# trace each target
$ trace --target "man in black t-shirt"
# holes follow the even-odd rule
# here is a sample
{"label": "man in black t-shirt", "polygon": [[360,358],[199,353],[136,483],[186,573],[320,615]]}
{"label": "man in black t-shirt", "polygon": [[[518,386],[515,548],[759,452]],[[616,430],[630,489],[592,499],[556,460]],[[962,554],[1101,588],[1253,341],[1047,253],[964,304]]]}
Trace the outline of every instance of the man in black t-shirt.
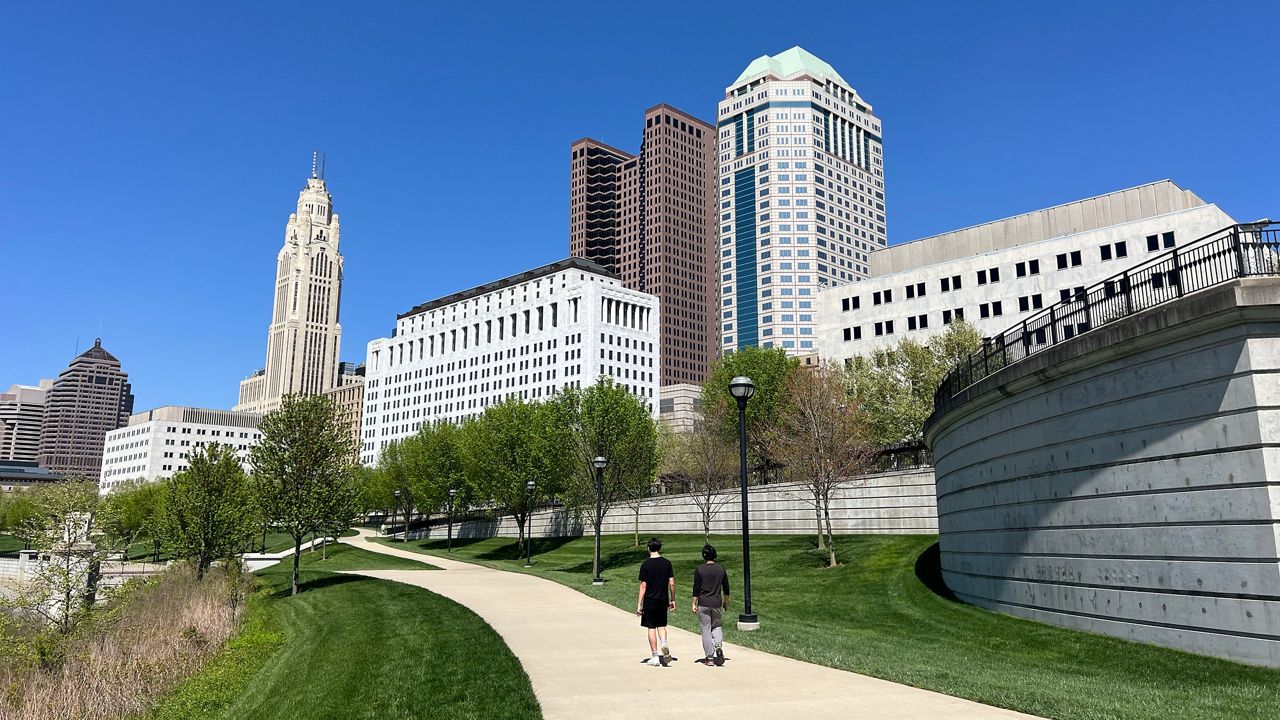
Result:
{"label": "man in black t-shirt", "polygon": [[641,625],[648,629],[648,638],[651,656],[645,663],[654,666],[667,666],[670,661],[670,653],[667,638],[668,610],[673,609],[675,593],[673,565],[659,554],[663,543],[655,537],[648,541],[649,558],[642,563],[639,573],[639,588],[636,613],[641,619]]}

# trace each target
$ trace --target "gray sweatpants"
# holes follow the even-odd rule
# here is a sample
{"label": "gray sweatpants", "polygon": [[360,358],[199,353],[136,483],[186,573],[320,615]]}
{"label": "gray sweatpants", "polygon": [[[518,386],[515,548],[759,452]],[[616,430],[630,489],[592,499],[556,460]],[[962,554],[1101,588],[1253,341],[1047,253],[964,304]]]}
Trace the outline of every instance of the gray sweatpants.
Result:
{"label": "gray sweatpants", "polygon": [[698,615],[701,633],[702,644],[705,657],[713,657],[717,646],[723,642],[722,616],[722,609],[699,606]]}

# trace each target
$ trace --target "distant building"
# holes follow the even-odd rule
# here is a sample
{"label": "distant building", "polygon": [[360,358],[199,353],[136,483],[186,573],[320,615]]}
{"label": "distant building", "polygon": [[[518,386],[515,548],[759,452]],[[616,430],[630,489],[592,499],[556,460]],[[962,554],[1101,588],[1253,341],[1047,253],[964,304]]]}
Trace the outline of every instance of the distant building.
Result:
{"label": "distant building", "polygon": [[339,311],[344,257],[339,253],[340,224],[324,179],[318,174],[313,160],[312,174],[299,194],[296,211],[287,221],[284,245],[278,254],[272,319],[268,329],[268,342],[265,367],[241,382],[238,403],[234,410],[261,413],[278,409],[282,397],[289,394],[318,395],[336,387],[341,334]]}
{"label": "distant building", "polygon": [[188,468],[191,453],[212,443],[218,443],[232,448],[246,472],[250,471],[249,451],[262,438],[258,427],[261,416],[253,413],[174,406],[165,406],[129,416],[127,425],[107,433],[106,437],[100,493],[106,495],[129,480],[153,481],[165,478]]}
{"label": "distant building", "polygon": [[18,490],[24,490],[37,485],[65,480],[63,476],[41,467],[35,461],[0,460],[0,491],[7,492]]}
{"label": "distant building", "polygon": [[656,297],[624,288],[617,275],[586,259],[570,258],[421,304],[398,316],[393,335],[368,343],[361,462],[372,466],[387,443],[415,433],[423,424],[439,421],[455,422],[481,414],[485,408],[511,397],[533,402],[550,399],[566,387],[588,387],[604,375],[612,378],[657,413],[659,315]]}
{"label": "distant building", "polygon": [[106,433],[125,424],[132,410],[134,400],[127,374],[122,370],[120,361],[103,348],[100,339],[96,339],[93,347],[76,357],[52,384],[45,395],[38,464],[55,473],[95,481],[99,479]]}
{"label": "distant building", "polygon": [[703,382],[719,352],[718,261],[715,200],[716,176],[715,150],[716,132],[714,126],[663,103],[647,110],[639,155],[633,155],[588,138],[571,144],[570,255],[589,259],[619,276],[624,287],[657,296],[662,306],[660,385]]}
{"label": "distant building", "polygon": [[40,447],[40,436],[44,413],[45,394],[52,385],[53,380],[42,380],[39,386],[12,385],[6,393],[0,393],[0,462],[9,461],[38,462]]}
{"label": "distant building", "polygon": [[681,383],[660,387],[659,420],[678,432],[692,431],[702,416],[702,386],[688,383]]}
{"label": "distant building", "polygon": [[[817,305],[821,358],[841,362],[894,344],[904,337],[923,342],[960,318],[974,325],[984,336],[992,337],[1060,302],[1082,296],[1086,288],[1156,255],[1235,223],[1216,206],[1165,180],[897,245],[871,254],[872,278],[820,292]],[[1064,332],[1076,334],[1089,330],[1087,321],[1064,327]]]}
{"label": "distant building", "polygon": [[884,162],[881,123],[869,104],[830,65],[800,47],[774,55],[754,59],[728,88],[718,107],[720,296],[722,300],[720,325],[723,350],[730,352],[745,347],[783,348],[789,354],[804,354],[817,350],[816,294],[822,288],[845,284],[869,276],[869,255],[886,245]]}
{"label": "distant building", "polygon": [[365,383],[365,366],[344,362],[339,365],[338,386],[325,393],[334,403],[341,422],[350,429],[350,433],[358,448],[360,444],[360,431],[363,414]]}

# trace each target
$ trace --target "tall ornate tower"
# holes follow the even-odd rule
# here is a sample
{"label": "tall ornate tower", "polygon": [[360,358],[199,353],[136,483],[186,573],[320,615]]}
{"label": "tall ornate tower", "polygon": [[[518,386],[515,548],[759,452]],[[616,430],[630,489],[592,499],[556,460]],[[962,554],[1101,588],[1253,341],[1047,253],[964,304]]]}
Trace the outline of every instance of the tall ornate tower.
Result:
{"label": "tall ornate tower", "polygon": [[290,215],[286,228],[284,244],[278,255],[273,312],[268,332],[266,367],[241,382],[237,410],[266,414],[278,408],[282,397],[290,394],[313,395],[324,393],[336,386],[341,332],[339,315],[343,260],[339,252],[340,224],[322,173],[318,173],[313,155],[312,174],[299,196],[296,212]]}

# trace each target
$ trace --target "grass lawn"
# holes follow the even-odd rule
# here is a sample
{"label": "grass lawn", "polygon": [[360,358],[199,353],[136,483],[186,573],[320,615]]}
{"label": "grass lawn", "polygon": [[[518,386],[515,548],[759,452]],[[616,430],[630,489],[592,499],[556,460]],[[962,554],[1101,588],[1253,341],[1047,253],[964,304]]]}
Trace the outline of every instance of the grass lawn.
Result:
{"label": "grass lawn", "polygon": [[291,563],[282,563],[257,573],[264,586],[253,596],[244,632],[231,641],[219,656],[165,701],[150,717],[156,720],[201,719],[333,719],[406,720],[422,718],[537,720],[542,715],[526,674],[498,635],[474,613],[451,601],[422,589],[389,581],[338,574],[333,571],[373,569],[430,569],[424,564],[345,546],[330,546],[328,560],[321,560],[321,552],[302,553],[303,592],[294,598],[288,595]]}
{"label": "grass lawn", "polygon": [[0,534],[0,554],[7,555],[17,555],[25,546],[24,541],[19,537],[9,534]]}
{"label": "grass lawn", "polygon": [[[827,570],[811,536],[763,536],[752,537],[753,609],[761,617],[761,630],[743,634],[726,622],[726,640],[770,652],[879,677],[993,705],[1063,720],[1133,719],[1280,718],[1280,672],[1050,626],[982,610],[945,597],[929,588],[941,587],[933,545],[937,536],[850,536],[837,538],[842,566]],[[591,586],[592,538],[533,540],[533,570],[525,570],[515,556],[515,541],[503,538],[454,541],[453,558],[546,577],[626,610],[635,610],[638,566],[648,552],[631,545],[631,536],[604,536],[602,548],[605,586]],[[678,600],[671,624],[697,633],[696,617],[688,609],[692,568],[700,561],[701,536],[664,536],[664,553],[675,563]],[[740,537],[712,537],[733,584],[733,618],[741,609]],[[444,541],[414,541],[406,549],[443,555]]]}

